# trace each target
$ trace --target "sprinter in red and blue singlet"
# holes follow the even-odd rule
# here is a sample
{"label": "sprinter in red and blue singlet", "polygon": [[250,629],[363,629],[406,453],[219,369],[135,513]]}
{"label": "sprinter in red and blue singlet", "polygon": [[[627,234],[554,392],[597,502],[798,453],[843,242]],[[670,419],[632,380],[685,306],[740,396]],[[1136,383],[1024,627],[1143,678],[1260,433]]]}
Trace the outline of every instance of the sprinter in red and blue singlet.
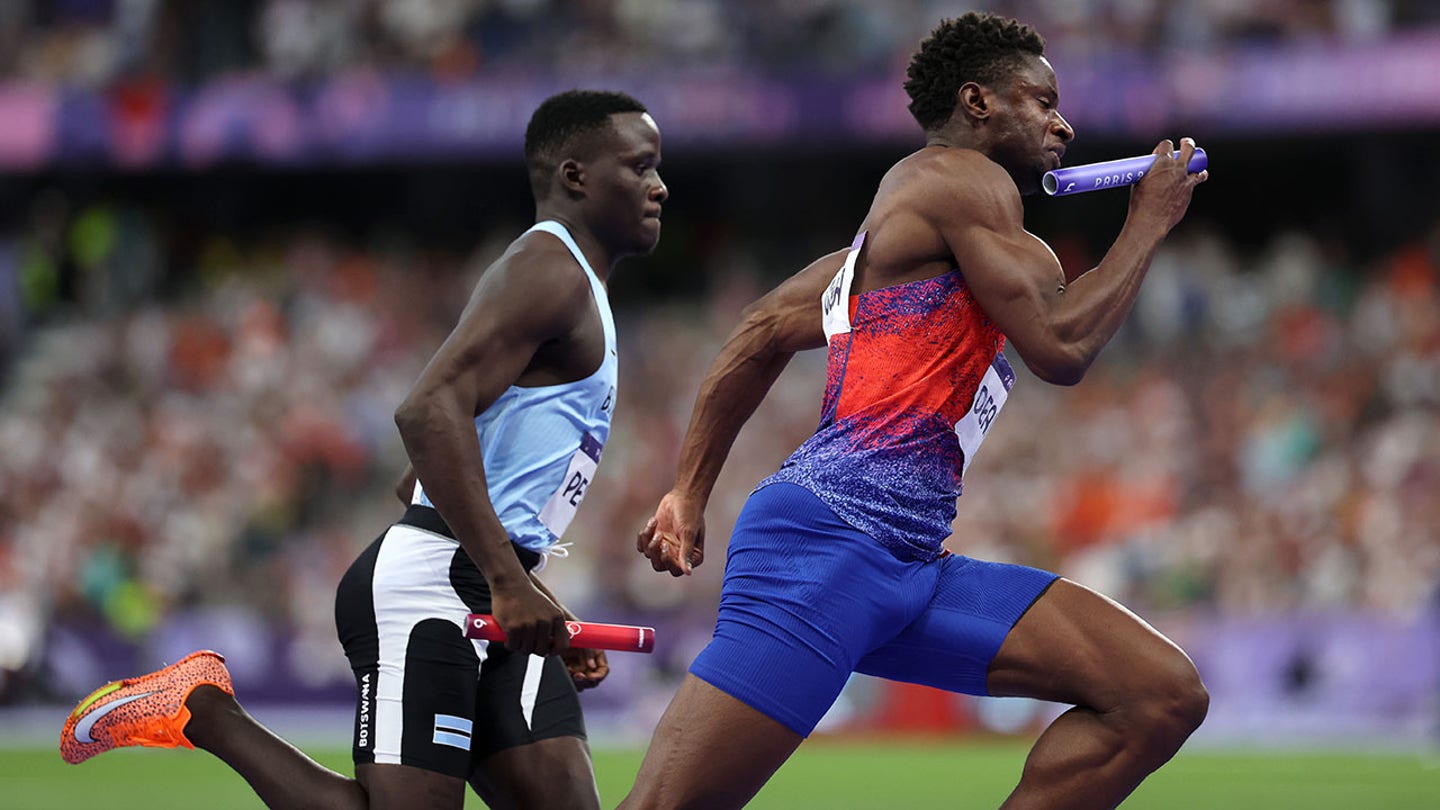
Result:
{"label": "sprinter in red and blue singlet", "polygon": [[[1057,169],[1074,132],[1059,111],[1059,83],[1037,32],[1017,21],[974,11],[940,23],[911,59],[904,86],[926,144],[895,163],[881,179],[852,246],[820,258],[747,308],[703,379],[680,451],[675,482],[635,541],[655,571],[683,577],[705,561],[705,510],[733,441],[795,352],[827,347],[828,375],[819,427],[749,498],[729,539],[717,627],[660,720],[623,810],[743,807],[803,742],[854,671],[976,695],[1028,697],[1068,705],[1034,742],[1005,810],[1091,810],[1114,807],[1177,751],[1206,715],[1209,694],[1185,652],[1128,609],[1079,583],[1037,569],[980,561],[945,551],[963,478],[1016,382],[1004,352],[1012,351],[1038,382],[1074,386],[1120,327],[1133,304],[1157,248],[1187,211],[1192,192],[1209,175],[1187,172],[1195,141],[1158,142],[1148,173],[1133,188],[1125,224],[1097,267],[1063,267],[1048,245],[1025,228],[1022,196],[1040,191],[1044,172]],[[952,803],[965,804],[963,780]]]}
{"label": "sprinter in red and blue singlet", "polygon": [[[821,301],[828,349],[827,380],[820,427],[750,498],[732,533],[715,639],[692,664],[692,673],[807,737],[854,671],[984,696],[986,669],[1009,629],[1056,577],[1039,569],[979,561],[946,552],[942,544],[950,532],[964,473],[1016,380],[1003,352],[1005,337],[976,304],[959,270],[855,295],[850,290],[865,233],[858,235]],[[855,610],[862,601],[874,609]]]}
{"label": "sprinter in red and blue singlet", "polygon": [[806,487],[835,513],[901,557],[926,560],[938,558],[954,517],[964,472],[1007,397],[1016,377],[1003,352],[1005,337],[976,304],[958,268],[937,276],[853,295],[854,266],[866,236],[859,234],[821,302],[828,346],[827,382],[820,429],[785,462],[780,471],[759,486],[786,481]]}

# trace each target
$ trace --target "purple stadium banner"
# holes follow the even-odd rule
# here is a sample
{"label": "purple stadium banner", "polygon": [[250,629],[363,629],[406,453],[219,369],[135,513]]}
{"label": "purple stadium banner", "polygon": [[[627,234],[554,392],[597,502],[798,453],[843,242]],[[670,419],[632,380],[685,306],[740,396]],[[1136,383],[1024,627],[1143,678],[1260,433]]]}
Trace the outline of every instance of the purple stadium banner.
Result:
{"label": "purple stadium banner", "polygon": [[[914,145],[919,137],[897,77],[773,78],[740,72],[571,77],[489,73],[464,82],[436,82],[420,75],[393,75],[359,69],[312,85],[287,85],[251,75],[222,78],[196,88],[121,84],[100,92],[19,82],[0,83],[0,168],[32,171],[50,166],[187,167],[197,170],[223,161],[284,166],[507,159],[517,154],[528,115],[546,95],[578,85],[623,89],[644,100],[661,123],[667,146],[688,151],[785,145]],[[1083,135],[1146,139],[1186,135],[1284,135],[1440,126],[1440,29],[1359,45],[1308,43],[1266,48],[1180,52],[1158,56],[1118,53],[1080,57],[1057,51],[1051,58],[1061,73],[1062,110]]]}
{"label": "purple stadium banner", "polygon": [[0,121],[6,122],[0,128],[0,166],[17,169],[37,169],[52,160],[51,152],[56,140],[54,128],[59,100],[58,94],[42,86],[28,83],[0,83]]}

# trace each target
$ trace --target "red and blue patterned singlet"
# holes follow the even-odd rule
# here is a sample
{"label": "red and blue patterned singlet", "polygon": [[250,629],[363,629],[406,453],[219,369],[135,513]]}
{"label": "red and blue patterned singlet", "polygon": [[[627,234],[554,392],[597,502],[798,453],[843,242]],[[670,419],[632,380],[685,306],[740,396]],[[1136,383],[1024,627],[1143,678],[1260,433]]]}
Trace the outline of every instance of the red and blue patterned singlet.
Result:
{"label": "red and blue patterned singlet", "polygon": [[783,481],[807,487],[841,518],[870,535],[898,557],[923,560],[939,558],[951,529],[964,473],[1016,379],[1003,353],[1005,337],[974,299],[958,267],[938,276],[851,295],[855,263],[867,235],[862,232],[855,240],[843,266],[821,300],[828,346],[827,379],[820,426],[761,487]]}

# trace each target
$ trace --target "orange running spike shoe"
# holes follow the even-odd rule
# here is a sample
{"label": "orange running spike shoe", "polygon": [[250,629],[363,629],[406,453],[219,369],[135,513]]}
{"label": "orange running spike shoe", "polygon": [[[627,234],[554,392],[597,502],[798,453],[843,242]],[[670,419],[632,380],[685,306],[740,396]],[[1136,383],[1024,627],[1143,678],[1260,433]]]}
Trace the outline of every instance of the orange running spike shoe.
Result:
{"label": "orange running spike shoe", "polygon": [[106,684],[81,701],[66,720],[58,747],[65,761],[76,764],[117,747],[132,746],[195,748],[182,733],[192,714],[184,702],[195,688],[205,683],[234,695],[230,675],[220,654],[203,649],[155,672]]}

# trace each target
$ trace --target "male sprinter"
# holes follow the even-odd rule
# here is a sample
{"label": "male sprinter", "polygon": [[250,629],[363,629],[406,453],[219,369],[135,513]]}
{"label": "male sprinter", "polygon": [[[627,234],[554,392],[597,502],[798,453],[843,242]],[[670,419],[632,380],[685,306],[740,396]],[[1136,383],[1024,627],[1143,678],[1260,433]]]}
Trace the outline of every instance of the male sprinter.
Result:
{"label": "male sprinter", "polygon": [[1183,139],[1177,161],[1167,140],[1157,147],[1153,171],[1133,190],[1126,224],[1101,264],[1070,279],[1048,247],[1023,229],[1021,196],[1038,190],[1044,171],[1058,166],[1073,129],[1059,113],[1056,79],[1035,31],[1010,19],[975,13],[942,22],[913,57],[905,86],[928,143],[888,171],[850,249],[825,256],[747,309],[704,381],[681,453],[677,480],[636,542],[656,570],[687,575],[703,558],[703,510],[732,441],[794,352],[829,344],[827,384],[819,429],[750,498],[731,535],[716,632],[662,717],[625,808],[726,808],[743,806],[810,733],[853,671],[970,694],[1024,696],[1075,704],[1041,735],[1005,808],[1106,808],[1115,806],[1180,747],[1206,715],[1208,696],[1188,656],[1136,616],[1101,595],[1040,570],[973,560],[944,550],[965,470],[1003,405],[1015,377],[1002,352],[1007,338],[1036,377],[1053,384],[1076,384],[1127,314],[1157,246],[1187,210],[1193,188],[1207,176],[1185,173],[1195,143]]}
{"label": "male sprinter", "polygon": [[[610,425],[616,394],[616,338],[604,282],[622,256],[650,252],[659,240],[661,205],[669,194],[658,173],[661,134],[641,103],[623,94],[573,90],[548,99],[535,112],[526,131],[525,153],[537,206],[537,223],[483,274],[459,322],[395,414],[418,481],[407,513],[359,557],[339,583],[336,608],[338,632],[356,676],[359,695],[354,739],[355,780],[325,769],[251,719],[236,702],[220,655],[200,651],[157,673],[108,685],[81,703],[64,727],[60,751],[72,763],[121,745],[199,746],[233,766],[271,808],[462,808],[467,782],[494,808],[596,808],[600,805],[575,686],[596,683],[609,672],[603,655],[592,652],[570,660],[571,674],[554,654],[567,650],[566,611],[530,576],[569,524],[594,474]],[[493,612],[511,640],[502,646],[462,638],[466,612]]]}

